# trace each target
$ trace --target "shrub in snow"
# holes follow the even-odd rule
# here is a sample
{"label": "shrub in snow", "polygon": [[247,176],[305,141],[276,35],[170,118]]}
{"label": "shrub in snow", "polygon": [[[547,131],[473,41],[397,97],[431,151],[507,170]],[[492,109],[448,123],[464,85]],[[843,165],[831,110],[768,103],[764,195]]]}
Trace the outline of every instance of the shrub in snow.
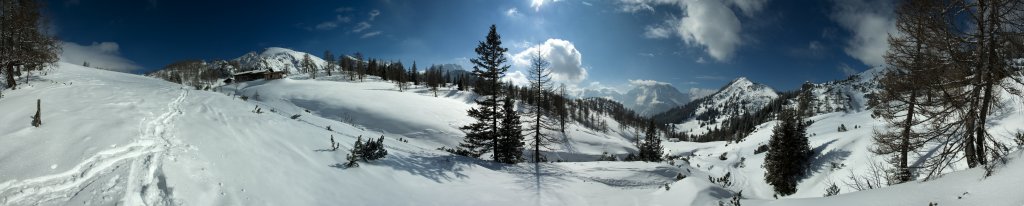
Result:
{"label": "shrub in snow", "polygon": [[326,130],[331,131],[335,131],[331,128],[332,127],[328,125],[327,127],[326,125]]}
{"label": "shrub in snow", "polygon": [[254,110],[251,111],[254,113],[260,114],[263,113],[261,108],[257,105],[258,106],[255,106]]}
{"label": "shrub in snow", "polygon": [[250,98],[247,96],[243,95],[239,97],[244,101],[246,101]]}
{"label": "shrub in snow", "polygon": [[840,132],[844,132],[848,131],[848,130],[844,124],[842,124],[838,127],[837,131]]}
{"label": "shrub in snow", "polygon": [[761,145],[757,147],[754,152],[755,155],[758,154],[762,153],[767,152],[769,148],[768,145]]}
{"label": "shrub in snow", "polygon": [[[384,148],[383,141],[384,137],[382,136],[374,142],[371,138],[364,142],[363,141],[360,135],[345,159],[349,162],[344,165],[347,167],[358,167],[358,161],[366,161],[375,160],[383,158],[387,155],[387,151]],[[332,135],[332,144],[335,144]],[[333,148],[337,148],[337,145],[331,147]]]}
{"label": "shrub in snow", "polygon": [[727,172],[724,176],[717,178],[715,178],[709,175],[708,178],[712,183],[716,183],[722,185],[720,186],[727,187],[732,186],[731,177],[731,172]]}
{"label": "shrub in snow", "polygon": [[822,196],[826,197],[833,196],[839,194],[840,190],[836,184],[834,183],[832,183],[827,189],[826,187],[825,194]]}
{"label": "shrub in snow", "polygon": [[335,142],[334,138],[333,140],[333,135],[331,135],[330,139],[330,143],[331,151],[335,151],[339,148],[340,144],[340,143]]}
{"label": "shrub in snow", "polygon": [[729,202],[725,202],[719,201],[719,205],[722,206],[741,206],[740,198],[741,200],[742,198],[742,191],[739,192],[735,194],[731,197]]}
{"label": "shrub in snow", "polygon": [[678,181],[682,180],[686,178],[686,175],[682,174],[683,173],[678,173],[676,177],[677,182]]}
{"label": "shrub in snow", "polygon": [[723,161],[728,159],[727,154],[727,152],[723,153],[719,156],[719,159]]}
{"label": "shrub in snow", "polygon": [[608,152],[603,152],[603,154],[599,157],[597,161],[617,161],[617,160],[614,156],[607,153]]}
{"label": "shrub in snow", "polygon": [[302,116],[300,114],[296,114],[290,117],[292,119],[296,119]]}

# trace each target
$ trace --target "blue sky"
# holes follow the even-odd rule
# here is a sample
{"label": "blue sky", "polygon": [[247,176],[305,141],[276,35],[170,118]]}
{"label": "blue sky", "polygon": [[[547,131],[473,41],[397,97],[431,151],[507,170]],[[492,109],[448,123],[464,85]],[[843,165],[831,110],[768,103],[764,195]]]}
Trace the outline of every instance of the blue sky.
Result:
{"label": "blue sky", "polygon": [[474,57],[473,48],[486,34],[489,25],[496,24],[515,67],[508,78],[517,78],[526,53],[538,49],[553,61],[558,81],[580,88],[615,88],[624,91],[630,84],[648,80],[670,83],[685,92],[714,90],[740,75],[783,91],[795,89],[804,81],[820,82],[837,79],[881,63],[886,32],[891,30],[892,3],[884,0],[622,0],[596,1],[562,0],[518,0],[512,1],[478,0],[427,1],[413,0],[351,1],[169,1],[163,0],[131,1],[62,0],[49,2],[48,10],[55,32],[65,43],[65,56],[75,56],[124,71],[139,73],[153,70],[175,61],[189,59],[230,59],[271,46],[284,47],[319,55],[325,50],[341,53],[361,52],[367,56],[423,65],[449,63],[468,65],[468,59]]}

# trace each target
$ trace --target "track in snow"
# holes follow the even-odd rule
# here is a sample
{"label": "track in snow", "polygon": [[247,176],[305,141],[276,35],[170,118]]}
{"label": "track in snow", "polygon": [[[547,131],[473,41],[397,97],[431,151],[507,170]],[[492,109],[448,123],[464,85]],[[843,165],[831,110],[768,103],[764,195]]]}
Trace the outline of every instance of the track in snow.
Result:
{"label": "track in snow", "polygon": [[[69,170],[61,173],[22,180],[12,180],[0,184],[0,205],[31,205],[66,202],[74,198],[80,193],[99,181],[103,184],[99,189],[104,194],[124,189],[124,194],[120,201],[129,205],[172,205],[168,192],[161,167],[163,159],[173,157],[166,153],[180,143],[168,132],[177,116],[182,114],[181,106],[188,94],[188,90],[182,90],[178,97],[168,104],[166,112],[149,121],[142,121],[139,139],[130,144],[98,152]],[[128,169],[128,175],[124,177],[116,172],[123,172]],[[115,201],[107,195],[103,195],[109,199],[100,201]],[[101,182],[107,178],[106,184]]]}

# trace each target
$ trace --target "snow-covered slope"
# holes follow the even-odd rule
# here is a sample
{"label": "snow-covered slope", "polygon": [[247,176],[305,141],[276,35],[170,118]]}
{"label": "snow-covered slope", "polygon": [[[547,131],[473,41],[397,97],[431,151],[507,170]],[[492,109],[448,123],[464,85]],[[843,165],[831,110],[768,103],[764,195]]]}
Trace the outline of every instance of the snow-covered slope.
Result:
{"label": "snow-covered slope", "polygon": [[[754,154],[754,148],[767,142],[773,122],[764,123],[740,143],[665,142],[665,152],[689,159],[658,163],[632,162],[579,162],[506,165],[452,155],[435,149],[440,146],[451,146],[463,134],[455,128],[468,121],[464,109],[472,107],[471,94],[447,90],[440,98],[419,87],[399,93],[392,84],[372,79],[364,83],[344,82],[342,77],[257,81],[218,88],[219,92],[194,90],[153,78],[99,70],[63,63],[48,75],[34,78],[17,90],[5,91],[0,99],[0,148],[0,205],[714,205],[743,190],[745,205],[924,205],[931,201],[946,205],[1021,205],[1024,201],[1015,188],[1024,182],[1021,152],[1011,153],[1008,163],[984,179],[984,171],[976,169],[951,173],[939,179],[858,192],[841,184],[843,195],[819,199],[828,181],[839,182],[850,174],[865,174],[872,163],[883,160],[867,151],[872,130],[881,124],[866,111],[835,112],[816,115],[809,129],[811,146],[816,153],[811,174],[802,180],[796,194],[775,200],[763,177],[763,154]],[[585,154],[632,152],[628,132],[613,130],[604,134],[573,125],[567,130],[568,143],[547,151],[550,157],[579,161],[595,159]],[[384,135],[388,157],[348,169],[339,166],[356,137],[378,137]],[[1024,125],[1024,113],[1008,112],[993,119],[992,132],[1001,136]],[[37,99],[42,99],[42,127],[28,126]],[[725,186],[709,181],[707,176],[720,177],[730,172],[733,185]],[[338,152],[327,150],[331,136],[342,145]],[[839,124],[860,126],[847,132],[836,132]],[[229,93],[251,97],[247,102]],[[263,114],[251,112],[258,105]],[[677,173],[687,177],[677,182]]]}
{"label": "snow-covered slope", "polygon": [[[433,97],[425,92],[398,92],[386,87],[387,83],[352,84],[314,80],[279,80],[245,87],[239,91],[259,91],[266,102],[248,101],[221,93],[195,90],[153,78],[93,69],[62,63],[59,68],[15,91],[5,91],[0,106],[4,113],[0,133],[0,205],[113,205],[324,205],[341,204],[364,205],[517,205],[521,204],[574,205],[627,204],[634,200],[609,198],[609,194],[647,197],[683,170],[660,163],[559,163],[504,165],[456,156],[436,150],[437,145],[448,144],[463,134],[453,129],[465,120],[466,94],[450,91],[448,97]],[[389,151],[387,158],[350,169],[340,168],[347,150],[358,136],[377,137],[382,135]],[[570,134],[578,138],[566,145],[583,153],[629,149],[621,146],[630,144],[612,137],[573,127]],[[36,99],[43,99],[42,128],[30,127],[26,118],[32,114]],[[339,151],[327,151],[331,136],[342,145]],[[339,121],[345,111],[351,111],[350,123]],[[323,86],[342,88],[348,89],[324,90]],[[265,113],[252,113],[258,105]],[[319,91],[291,93],[302,89]],[[640,198],[642,204],[650,203],[648,198]],[[551,154],[550,158],[557,159],[560,154]]]}

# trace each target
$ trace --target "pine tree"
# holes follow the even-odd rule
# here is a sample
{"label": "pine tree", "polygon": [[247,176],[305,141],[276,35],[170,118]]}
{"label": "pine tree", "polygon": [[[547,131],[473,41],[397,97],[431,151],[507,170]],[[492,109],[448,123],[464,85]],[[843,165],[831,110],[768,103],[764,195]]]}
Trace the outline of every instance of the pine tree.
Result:
{"label": "pine tree", "polygon": [[409,78],[413,86],[418,86],[420,81],[418,77],[419,73],[419,72],[415,61],[414,61],[411,69],[411,73],[409,74],[410,78]]}
{"label": "pine tree", "polygon": [[640,142],[639,155],[639,159],[643,161],[656,162],[660,162],[662,159],[663,147],[655,125],[655,121],[650,121],[645,131],[644,140],[641,144]]}
{"label": "pine tree", "polygon": [[357,140],[354,144],[352,149],[350,150],[350,154],[347,155],[346,159],[348,162],[344,165],[349,168],[353,167],[357,167],[359,166],[358,161],[365,159],[362,153],[364,149],[363,150],[363,145],[362,136],[359,136]]}
{"label": "pine tree", "polygon": [[508,164],[514,164],[522,161],[523,139],[520,117],[515,109],[515,100],[511,98],[503,98],[503,103],[502,107],[503,117],[501,121],[501,125],[499,131],[498,143],[495,149],[495,161]]}
{"label": "pine tree", "polygon": [[800,178],[804,176],[805,169],[809,161],[809,157],[810,152],[803,124],[802,119],[798,118],[797,111],[787,109],[780,112],[778,119],[780,122],[774,128],[769,144],[768,152],[765,158],[764,166],[766,170],[765,175],[765,181],[772,185],[777,193],[783,195],[788,195],[796,192],[796,186]]}
{"label": "pine tree", "polygon": [[505,54],[507,48],[502,48],[500,37],[497,33],[496,26],[492,25],[485,41],[481,42],[475,50],[479,57],[470,60],[474,65],[473,73],[481,83],[472,89],[481,97],[476,102],[479,107],[468,110],[469,116],[475,118],[477,122],[461,127],[467,133],[464,142],[460,144],[460,148],[473,156],[478,157],[482,154],[497,148],[499,143],[498,122],[503,116],[499,110],[500,104],[499,99],[502,95],[500,90],[502,85],[499,81],[510,66],[505,64],[507,60]]}

